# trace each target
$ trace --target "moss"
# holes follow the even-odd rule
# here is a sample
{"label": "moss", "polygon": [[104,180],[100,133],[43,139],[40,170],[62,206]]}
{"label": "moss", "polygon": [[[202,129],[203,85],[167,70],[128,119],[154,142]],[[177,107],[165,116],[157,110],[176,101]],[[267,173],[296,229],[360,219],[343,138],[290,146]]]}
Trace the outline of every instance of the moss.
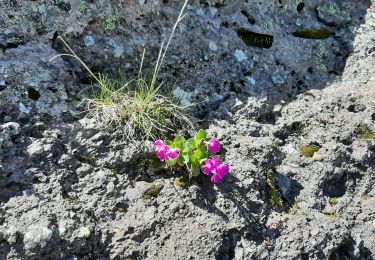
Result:
{"label": "moss", "polygon": [[329,37],[333,34],[333,32],[327,29],[298,29],[300,30],[296,30],[293,34],[295,37],[311,39],[325,39]]}
{"label": "moss", "polygon": [[304,23],[302,19],[298,18],[297,17],[295,24],[298,26],[300,26]]}
{"label": "moss", "polygon": [[71,205],[78,205],[79,203],[80,202],[76,199],[72,198],[65,198],[64,201],[64,203]]}
{"label": "moss", "polygon": [[309,92],[304,92],[303,95],[308,96],[312,96],[310,97],[316,98],[316,97],[313,93]]}
{"label": "moss", "polygon": [[324,215],[327,216],[329,218],[333,219],[337,219],[338,217],[339,216],[335,213],[329,213]]}
{"label": "moss", "polygon": [[238,35],[247,45],[262,48],[271,48],[273,43],[273,36],[264,34],[257,33],[244,29],[238,29],[237,32]]}
{"label": "moss", "polygon": [[91,232],[90,228],[86,227],[81,227],[80,230],[80,237],[87,238],[89,238],[91,236]]}
{"label": "moss", "polygon": [[268,170],[266,175],[267,179],[266,191],[266,195],[268,202],[274,206],[278,207],[283,206],[283,202],[279,191],[278,190],[276,186],[276,180],[274,174],[275,173],[271,170]]}
{"label": "moss", "polygon": [[143,199],[145,200],[149,200],[158,196],[158,195],[162,189],[162,186],[159,186],[154,183],[151,183],[149,187],[145,192],[143,195]]}
{"label": "moss", "polygon": [[301,146],[299,149],[300,153],[306,157],[310,157],[310,158],[314,156],[315,152],[317,152],[320,148],[319,146],[315,145],[309,145],[307,146]]}
{"label": "moss", "polygon": [[86,4],[82,3],[79,8],[79,11],[82,13],[86,13],[86,12],[88,8],[88,6]]}
{"label": "moss", "polygon": [[188,179],[185,177],[179,177],[181,178],[177,178],[175,181],[175,184],[180,187],[185,188],[187,185]]}
{"label": "moss", "polygon": [[363,124],[362,124],[358,127],[358,131],[363,138],[366,139],[375,139],[375,133],[370,130],[368,126],[369,125]]}
{"label": "moss", "polygon": [[95,155],[89,154],[87,155],[83,155],[78,158],[78,160],[82,163],[86,163],[91,165],[95,163],[96,161],[97,160]]}
{"label": "moss", "polygon": [[303,208],[303,205],[301,201],[299,202],[294,202],[290,209],[289,210],[289,214],[294,214],[296,213]]}
{"label": "moss", "polygon": [[105,22],[105,29],[111,31],[115,30],[116,29],[117,19],[115,16],[111,16],[107,18]]}
{"label": "moss", "polygon": [[24,39],[21,37],[12,37],[7,40],[7,44],[18,45],[24,43]]}
{"label": "moss", "polygon": [[292,133],[298,136],[302,135],[303,133],[304,127],[305,127],[303,123],[296,121],[291,124],[291,129]]}
{"label": "moss", "polygon": [[329,203],[332,205],[336,205],[338,202],[337,198],[335,197],[333,197],[329,199]]}

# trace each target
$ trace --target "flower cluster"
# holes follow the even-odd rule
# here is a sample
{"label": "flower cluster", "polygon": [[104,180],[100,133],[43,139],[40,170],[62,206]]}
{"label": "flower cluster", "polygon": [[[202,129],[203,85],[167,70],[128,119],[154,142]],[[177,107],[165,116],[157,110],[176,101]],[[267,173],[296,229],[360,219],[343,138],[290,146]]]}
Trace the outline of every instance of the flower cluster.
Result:
{"label": "flower cluster", "polygon": [[204,174],[208,175],[212,173],[211,180],[214,184],[218,183],[228,174],[229,170],[229,166],[230,165],[221,163],[219,158],[217,157],[212,157],[212,159],[206,159],[205,161],[205,165],[202,166],[203,172]]}
{"label": "flower cluster", "polygon": [[202,172],[206,175],[211,175],[211,181],[216,184],[220,182],[229,172],[229,165],[221,162],[219,157],[215,154],[219,153],[222,147],[219,140],[215,139],[207,139],[205,130],[200,130],[195,137],[187,140],[180,136],[178,136],[172,141],[166,141],[158,140],[154,142],[157,156],[161,161],[166,162],[168,166],[173,166],[177,165],[182,166],[186,165],[190,172],[191,176],[197,176]]}
{"label": "flower cluster", "polygon": [[179,157],[180,153],[179,149],[175,148],[170,148],[167,144],[166,146],[162,140],[158,140],[153,144],[155,144],[157,156],[161,161],[166,161],[171,159],[175,159]]}

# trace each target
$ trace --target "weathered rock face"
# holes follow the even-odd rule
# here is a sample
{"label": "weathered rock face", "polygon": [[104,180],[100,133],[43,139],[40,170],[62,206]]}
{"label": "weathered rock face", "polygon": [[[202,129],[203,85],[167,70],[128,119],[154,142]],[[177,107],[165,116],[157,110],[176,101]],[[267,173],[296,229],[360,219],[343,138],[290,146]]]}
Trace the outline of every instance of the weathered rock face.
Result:
{"label": "weathered rock face", "polygon": [[87,75],[75,60],[69,58],[50,60],[53,56],[66,51],[56,36],[61,35],[84,60],[97,71],[111,71],[124,70],[128,76],[137,73],[142,48],[147,50],[146,67],[152,67],[161,42],[167,38],[181,6],[181,1],[101,1],[38,1],[0,0],[0,259],[372,259],[375,255],[375,216],[373,210],[375,199],[375,143],[364,130],[375,132],[375,2],[369,0],[287,1],[190,1],[186,16],[179,26],[166,58],[160,77],[167,80],[184,103],[199,102],[193,114],[207,121],[208,132],[222,140],[226,148],[225,160],[231,164],[231,174],[219,185],[213,185],[206,179],[194,180],[183,188],[175,182],[180,173],[172,173],[154,161],[151,143],[124,143],[121,136],[105,129],[98,129],[93,121],[81,119],[82,103],[87,86]]}

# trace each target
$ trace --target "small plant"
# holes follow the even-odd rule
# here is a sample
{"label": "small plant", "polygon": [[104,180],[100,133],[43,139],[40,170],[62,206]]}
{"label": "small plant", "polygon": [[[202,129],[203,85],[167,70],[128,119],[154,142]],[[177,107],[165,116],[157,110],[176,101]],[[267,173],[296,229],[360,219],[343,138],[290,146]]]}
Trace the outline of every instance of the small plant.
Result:
{"label": "small plant", "polygon": [[[138,77],[128,80],[121,76],[119,80],[113,80],[107,76],[102,74],[95,74],[62,38],[58,36],[70,53],[56,55],[50,61],[60,56],[72,57],[79,61],[79,62],[91,76],[95,84],[93,94],[88,98],[84,99],[87,105],[86,116],[95,119],[99,126],[105,128],[113,126],[118,127],[127,140],[155,138],[168,132],[172,132],[179,127],[183,127],[194,129],[191,119],[187,114],[188,106],[182,106],[176,101],[171,96],[168,92],[162,89],[165,82],[158,79],[159,72],[162,67],[165,56],[174,34],[180,21],[185,17],[184,12],[187,6],[188,0],[185,0],[177,20],[172,29],[172,32],[166,43],[162,42],[160,47],[159,54],[151,75],[146,75],[142,74],[145,55],[145,49],[143,52]],[[106,18],[105,26],[107,30],[113,30],[116,28],[117,18],[113,16]]]}
{"label": "small plant", "polygon": [[337,198],[335,197],[333,197],[329,199],[329,203],[332,205],[336,205],[338,202]]}
{"label": "small plant", "polygon": [[296,135],[299,136],[301,136],[303,133],[305,127],[303,123],[299,122],[293,122],[291,125],[291,132]]}
{"label": "small plant", "polygon": [[316,145],[310,145],[306,146],[301,146],[299,149],[300,153],[306,157],[313,157],[316,152],[320,149],[320,147]]}
{"label": "small plant", "polygon": [[279,192],[276,186],[276,182],[274,174],[274,173],[271,169],[269,170],[268,170],[266,175],[267,179],[266,193],[267,200],[274,206],[279,207],[283,206],[283,201]]}
{"label": "small plant", "polygon": [[116,29],[117,19],[115,16],[112,16],[108,17],[105,21],[105,29],[111,31],[115,30]]}
{"label": "small plant", "polygon": [[187,184],[188,180],[188,179],[184,177],[179,177],[181,178],[177,178],[175,181],[175,184],[180,187],[185,188]]}
{"label": "small plant", "polygon": [[194,177],[198,176],[202,173],[209,176],[211,175],[211,181],[216,184],[220,182],[229,172],[229,165],[221,162],[219,157],[216,155],[221,149],[221,145],[218,139],[208,139],[205,131],[201,129],[196,135],[195,137],[187,140],[183,136],[178,136],[172,141],[165,141],[159,140],[155,141],[156,155],[162,161],[166,162],[167,165],[171,167],[178,166],[186,166],[190,174],[189,175]]}
{"label": "small plant", "polygon": [[333,35],[333,32],[327,29],[306,29],[304,30],[300,29],[302,30],[297,30],[292,34],[296,37],[311,39],[324,39],[329,37]]}
{"label": "small plant", "polygon": [[88,7],[85,3],[81,3],[80,8],[79,6],[79,11],[82,13],[86,13],[86,12],[88,8]]}
{"label": "small plant", "polygon": [[323,215],[327,216],[329,218],[333,219],[337,219],[338,217],[337,213],[328,213]]}
{"label": "small plant", "polygon": [[303,202],[301,201],[297,202],[294,202],[289,210],[289,214],[295,214],[300,210],[303,208]]}
{"label": "small plant", "polygon": [[91,236],[91,232],[90,228],[86,227],[81,227],[79,233],[80,233],[80,237],[89,238]]}
{"label": "small plant", "polygon": [[375,139],[375,133],[371,131],[367,124],[362,124],[358,127],[358,131],[364,139]]}
{"label": "small plant", "polygon": [[149,200],[158,196],[158,195],[161,191],[162,190],[162,186],[159,186],[154,183],[151,183],[149,187],[145,192],[143,195],[143,199],[145,200]]}

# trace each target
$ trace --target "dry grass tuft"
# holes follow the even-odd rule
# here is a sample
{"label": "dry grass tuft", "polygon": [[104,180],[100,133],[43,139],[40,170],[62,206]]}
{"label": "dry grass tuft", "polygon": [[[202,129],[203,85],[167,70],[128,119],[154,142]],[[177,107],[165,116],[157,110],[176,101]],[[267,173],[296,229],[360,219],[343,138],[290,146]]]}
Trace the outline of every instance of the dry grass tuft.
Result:
{"label": "dry grass tuft", "polygon": [[123,77],[117,80],[113,80],[107,76],[100,74],[96,76],[83,61],[59,35],[59,38],[69,50],[70,54],[61,54],[54,57],[51,60],[61,56],[68,56],[77,59],[95,80],[96,84],[93,88],[93,95],[85,100],[87,108],[85,112],[87,117],[92,118],[102,127],[116,127],[122,131],[126,138],[131,140],[138,139],[142,139],[155,138],[178,127],[195,128],[190,118],[187,114],[188,106],[181,106],[169,95],[161,89],[164,83],[157,80],[158,75],[162,66],[167,51],[178,24],[184,17],[184,11],[186,8],[188,0],[186,0],[172,29],[172,32],[166,44],[162,43],[152,76],[148,77],[144,76],[142,72],[145,50],[143,52],[142,58],[138,75],[135,79],[127,80]]}

